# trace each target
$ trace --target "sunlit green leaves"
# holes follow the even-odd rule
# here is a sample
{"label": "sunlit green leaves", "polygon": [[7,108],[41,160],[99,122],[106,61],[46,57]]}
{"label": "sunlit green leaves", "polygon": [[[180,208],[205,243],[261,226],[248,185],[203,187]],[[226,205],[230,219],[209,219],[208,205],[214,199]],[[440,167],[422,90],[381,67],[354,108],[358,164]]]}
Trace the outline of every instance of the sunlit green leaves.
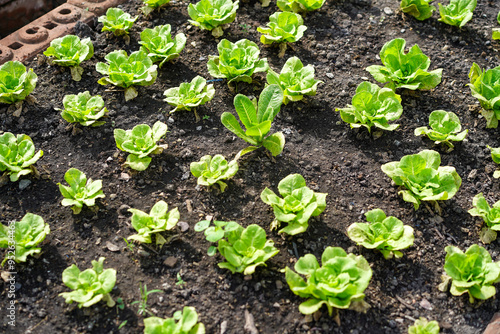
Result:
{"label": "sunlit green leaves", "polygon": [[192,162],[190,165],[190,170],[193,176],[197,177],[197,184],[210,187],[215,184],[219,185],[221,192],[225,191],[227,184],[222,180],[227,180],[233,177],[238,172],[238,164],[236,159],[229,162],[227,162],[224,156],[218,154],[212,157],[210,155],[206,155],[201,158],[199,162]]}
{"label": "sunlit green leaves", "polygon": [[305,12],[317,10],[322,7],[326,0],[277,0],[277,4],[278,8],[285,12],[305,13]]}
{"label": "sunlit green leaves", "polygon": [[94,53],[93,45],[89,37],[82,40],[77,36],[73,35],[66,35],[66,36],[52,40],[51,44],[44,53],[45,56],[53,57],[52,62],[58,65],[63,66],[70,67],[73,80],[80,81],[83,70],[79,65],[84,61],[90,59]]}
{"label": "sunlit green leaves", "polygon": [[64,178],[69,185],[70,186],[65,186],[58,182],[59,189],[64,198],[61,203],[64,206],[72,206],[71,208],[74,214],[79,214],[81,211],[84,204],[89,207],[94,207],[96,198],[104,198],[105,196],[102,190],[102,181],[100,180],[92,181],[92,179],[88,179],[84,173],[75,168],[71,168],[65,173]]}
{"label": "sunlit green leaves", "polygon": [[482,237],[481,240],[486,244],[491,242],[495,240],[497,236],[497,231],[500,231],[500,201],[496,201],[491,208],[490,206],[484,197],[482,193],[478,193],[473,199],[473,208],[468,211],[469,215],[480,217],[482,218],[486,226],[486,228],[490,230],[489,233],[485,234],[485,230],[480,236],[488,236],[487,239]]}
{"label": "sunlit green leaves", "polygon": [[[269,23],[267,23],[267,27],[258,27],[257,31],[262,33],[260,40],[262,44],[283,43],[286,47],[286,43],[293,43],[299,40],[303,35],[307,27],[303,23],[302,17],[298,14],[290,12],[276,12],[269,17]],[[282,49],[282,53],[280,53],[280,57],[283,57],[284,53],[284,49]]]}
{"label": "sunlit green leaves", "polygon": [[415,136],[426,135],[437,144],[443,143],[447,145],[451,148],[455,147],[450,141],[463,141],[468,132],[468,130],[461,131],[462,127],[458,116],[452,112],[448,112],[441,110],[435,110],[429,116],[429,124],[431,128],[423,127],[416,128],[414,131]]}
{"label": "sunlit green leaves", "polygon": [[232,2],[231,0],[202,0],[195,4],[190,3],[188,7],[188,13],[191,19],[187,21],[195,26],[198,26],[202,29],[212,31],[212,35],[215,37],[221,37],[223,34],[222,25],[233,22],[236,16],[236,12],[239,7],[239,1]]}
{"label": "sunlit green leaves", "polygon": [[12,104],[23,100],[35,89],[37,81],[37,75],[33,72],[33,68],[26,71],[26,67],[19,61],[9,61],[0,66],[0,103]]}
{"label": "sunlit green leaves", "polygon": [[205,328],[204,324],[198,322],[198,315],[194,307],[186,307],[181,311],[175,312],[172,318],[163,319],[158,317],[149,317],[144,320],[144,334],[205,334]]}
{"label": "sunlit green leaves", "polygon": [[[61,113],[61,117],[70,123],[78,123],[83,126],[99,126],[105,123],[104,121],[97,121],[101,118],[106,115],[108,111],[104,105],[104,101],[100,95],[92,96],[86,91],[77,95],[68,95],[64,96],[63,101],[64,108]],[[54,108],[58,111],[62,109]]]}
{"label": "sunlit green leaves", "polygon": [[97,21],[103,23],[102,31],[110,31],[116,36],[128,35],[130,29],[138,18],[138,16],[132,18],[130,14],[124,12],[119,8],[109,8],[106,13],[106,15],[100,16]]}
{"label": "sunlit green leaves", "polygon": [[428,4],[434,0],[402,0],[400,5],[401,11],[410,15],[421,21],[430,18],[432,14],[436,9],[436,7]]}
{"label": "sunlit green leaves", "polygon": [[440,329],[439,325],[437,321],[429,321],[425,318],[421,317],[415,321],[414,325],[409,327],[408,330],[408,334],[438,334],[440,330]]}
{"label": "sunlit green leaves", "polygon": [[173,60],[180,56],[180,52],[184,49],[186,42],[186,36],[182,33],[177,34],[173,39],[171,35],[171,25],[165,25],[157,26],[152,29],[146,28],[141,33],[141,39],[138,44],[141,44],[141,50],[147,53],[150,58],[152,59],[153,63],[160,62],[159,67],[161,68],[165,62]]}
{"label": "sunlit green leaves", "polygon": [[178,110],[190,110],[201,105],[203,105],[213,99],[215,94],[215,90],[212,84],[207,85],[205,80],[202,76],[197,76],[190,82],[181,83],[179,87],[168,88],[163,94],[167,97],[163,100],[176,108],[169,112],[172,113]]}
{"label": "sunlit green leaves", "polygon": [[469,21],[472,19],[473,13],[477,5],[477,0],[450,0],[450,2],[447,6],[443,6],[440,2],[438,5],[439,7],[439,11],[441,18],[438,20],[444,23],[461,28]]}
{"label": "sunlit green leaves", "polygon": [[24,134],[15,135],[9,132],[4,132],[0,137],[0,171],[10,175],[10,179],[12,182],[16,182],[20,176],[29,174],[33,172],[34,166],[33,166],[43,154],[42,149],[35,153],[35,146],[31,138]]}
{"label": "sunlit green leaves", "polygon": [[129,209],[128,211],[132,213],[131,222],[132,226],[138,233],[127,238],[129,240],[134,240],[143,243],[151,243],[152,241],[151,236],[155,235],[157,245],[163,245],[166,241],[164,237],[159,233],[169,230],[171,230],[176,226],[180,216],[179,212],[177,208],[168,211],[168,204],[163,201],[158,201],[150,210],[149,214],[137,209]]}
{"label": "sunlit green leaves", "polygon": [[471,90],[472,95],[479,100],[480,103],[483,110],[481,111],[487,122],[487,128],[497,128],[500,117],[500,66],[487,70],[483,70],[474,62],[468,75],[471,83],[467,84]]}

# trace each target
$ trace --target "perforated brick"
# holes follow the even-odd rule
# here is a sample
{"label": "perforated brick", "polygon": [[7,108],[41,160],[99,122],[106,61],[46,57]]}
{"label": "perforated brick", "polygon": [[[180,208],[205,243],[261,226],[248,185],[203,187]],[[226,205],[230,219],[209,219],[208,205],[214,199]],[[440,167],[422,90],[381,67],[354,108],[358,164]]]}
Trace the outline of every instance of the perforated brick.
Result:
{"label": "perforated brick", "polygon": [[115,7],[120,4],[126,2],[126,0],[68,0],[67,3],[68,3],[81,8],[89,11],[93,13],[98,16],[103,15],[109,7]]}

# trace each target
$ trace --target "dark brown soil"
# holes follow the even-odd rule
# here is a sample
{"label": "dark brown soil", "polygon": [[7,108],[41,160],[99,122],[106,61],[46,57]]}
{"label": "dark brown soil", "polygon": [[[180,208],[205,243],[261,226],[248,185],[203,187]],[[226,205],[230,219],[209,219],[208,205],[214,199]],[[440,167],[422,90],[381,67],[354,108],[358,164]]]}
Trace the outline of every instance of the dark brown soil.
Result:
{"label": "dark brown soil", "polygon": [[[215,82],[216,97],[197,111],[204,119],[196,124],[193,112],[167,113],[172,108],[163,101],[163,91],[200,75],[211,80],[206,67],[208,55],[216,55],[217,39],[187,23],[187,3],[178,1],[148,20],[141,17],[133,28],[130,46],[119,39],[89,30],[95,45],[95,57],[83,64],[85,71],[81,83],[72,82],[69,72],[36,60],[28,64],[38,75],[38,85],[33,94],[39,103],[26,107],[20,118],[13,117],[4,106],[0,107],[0,130],[28,134],[45,154],[37,163],[42,179],[27,178],[32,183],[22,191],[16,182],[0,188],[0,221],[20,220],[26,212],[38,213],[51,225],[51,233],[42,245],[43,255],[17,266],[17,316],[15,329],[7,325],[4,307],[0,311],[2,333],[142,333],[144,317],[136,315],[137,307],[129,304],[139,298],[140,281],[150,289],[162,289],[164,293],[150,295],[149,304],[156,316],[169,317],[184,306],[194,306],[209,333],[220,333],[224,325],[227,333],[245,333],[245,309],[250,312],[260,333],[388,333],[406,333],[409,325],[422,316],[439,321],[444,333],[470,334],[482,332],[499,305],[497,298],[470,305],[467,296],[456,297],[438,290],[447,244],[465,248],[479,242],[480,223],[468,214],[474,196],[482,191],[491,202],[499,200],[499,182],[491,178],[495,166],[485,145],[500,146],[497,129],[486,129],[478,104],[466,86],[473,61],[486,68],[498,65],[498,44],[491,41],[491,28],[496,26],[499,2],[480,0],[472,20],[462,30],[437,22],[438,14],[423,23],[397,12],[399,1],[379,0],[349,0],[328,2],[321,10],[307,15],[305,36],[279,60],[277,47],[261,47],[273,70],[280,70],[287,58],[296,55],[306,64],[313,64],[321,83],[317,96],[283,107],[272,128],[283,131],[287,141],[283,154],[272,160],[261,150],[243,157],[239,171],[224,194],[196,189],[196,181],[189,171],[189,164],[206,154],[223,154],[230,159],[246,144],[223,127],[219,116],[225,111],[233,112],[233,95],[224,82]],[[404,110],[399,129],[375,140],[343,123],[334,108],[348,105],[358,83],[372,78],[363,68],[381,62],[376,58],[382,45],[395,37],[404,37],[410,47],[416,42],[431,59],[431,69],[443,68],[443,82],[433,91],[402,94]],[[365,300],[373,307],[365,314],[342,310],[340,328],[326,313],[316,321],[304,318],[297,309],[302,300],[290,291],[280,270],[308,252],[319,256],[326,246],[338,246],[366,257],[372,265],[373,275]],[[391,181],[379,168],[383,164],[434,146],[429,140],[413,136],[414,127],[427,125],[429,112],[440,109],[456,112],[470,135],[452,153],[442,153],[442,164],[455,166],[464,184],[454,198],[442,204],[442,219],[424,207],[416,211],[399,197]],[[101,75],[95,71],[95,63],[115,49],[137,50],[141,28],[170,23],[175,33],[184,32],[189,40],[179,60],[160,69],[158,79],[153,86],[139,88],[139,97],[125,104],[123,94],[96,84]],[[254,222],[265,228],[281,252],[264,268],[259,268],[250,281],[216,267],[220,257],[207,257],[208,242],[192,226],[207,214],[222,220],[236,220],[245,226]],[[279,180],[291,173],[301,173],[314,190],[328,193],[326,211],[311,223],[306,233],[289,239],[268,230],[274,214],[258,197],[266,186],[276,189]],[[356,247],[345,235],[348,225],[364,219],[363,213],[377,207],[415,228],[415,243],[400,260],[384,260],[381,254]],[[124,311],[99,304],[84,311],[66,303],[58,294],[69,290],[62,284],[61,272],[74,262],[83,270],[102,255],[106,257],[105,266],[117,269],[117,283],[112,295],[126,302]],[[122,239],[133,234],[127,207],[148,211],[160,198],[181,211],[181,220],[189,225],[187,232],[176,231],[177,239],[159,249],[138,246],[131,253]],[[164,141],[170,146],[142,173],[133,173],[122,166],[126,156],[116,148],[112,128],[128,129],[140,123],[152,124],[158,120],[168,123],[169,131]],[[100,128],[86,128],[74,136],[55,108],[61,108],[63,95],[86,91],[102,95],[110,112],[108,122]],[[75,217],[68,207],[62,207],[58,184],[69,167],[76,167],[92,178],[102,180],[106,198],[100,201],[97,215],[87,208]],[[258,43],[260,35],[255,31],[277,7],[262,8],[254,1],[240,4],[236,20],[223,35],[233,42],[245,37]],[[239,84],[240,93],[257,96],[264,85],[264,75],[258,75],[253,85]],[[135,15],[142,1],[133,0],[122,7]],[[498,241],[486,246],[495,261],[499,259]],[[120,252],[108,251],[107,242],[119,246]],[[2,281],[2,300],[7,301],[6,283]],[[186,284],[176,285],[178,272]],[[177,260],[167,265],[163,262],[171,256]],[[118,326],[127,319],[128,324],[118,331]]]}

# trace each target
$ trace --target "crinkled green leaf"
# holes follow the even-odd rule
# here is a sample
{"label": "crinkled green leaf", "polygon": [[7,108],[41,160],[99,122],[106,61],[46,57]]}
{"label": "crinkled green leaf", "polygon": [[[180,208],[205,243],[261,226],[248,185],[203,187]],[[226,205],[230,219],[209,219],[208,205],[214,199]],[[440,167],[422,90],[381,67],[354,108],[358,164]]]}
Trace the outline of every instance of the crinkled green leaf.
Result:
{"label": "crinkled green leaf", "polygon": [[421,21],[430,18],[432,14],[436,9],[436,7],[428,4],[433,0],[402,0],[400,5],[401,11],[410,15]]}
{"label": "crinkled green leaf", "polygon": [[34,144],[30,137],[24,134],[15,135],[9,132],[4,132],[0,137],[0,171],[6,171],[7,175],[10,175],[10,179],[13,183],[18,180],[20,176],[29,174],[33,171],[30,166],[37,162],[43,154],[41,150],[36,153]]}
{"label": "crinkled green leaf", "polygon": [[444,6],[440,3],[438,4],[439,8],[440,18],[438,21],[454,26],[461,28],[469,21],[472,19],[473,13],[477,5],[477,0],[450,0],[450,3],[446,6]]}
{"label": "crinkled green leaf", "polygon": [[[192,162],[190,166],[191,173],[198,178],[198,185],[211,186],[217,183],[220,185],[221,180],[227,180],[232,178],[238,171],[238,165],[237,160],[232,160],[228,163],[222,155],[216,155],[212,158],[210,155],[206,155],[201,158],[199,162]],[[221,188],[221,193],[225,190]]]}
{"label": "crinkled green leaf", "polygon": [[37,75],[33,72],[33,68],[26,71],[26,67],[19,61],[9,61],[0,66],[0,103],[12,104],[23,100],[35,89],[37,81]]}
{"label": "crinkled green leaf", "polygon": [[69,185],[69,187],[63,186],[60,182],[58,185],[62,195],[65,197],[61,203],[64,206],[72,206],[73,211],[76,215],[80,212],[83,205],[92,206],[95,204],[95,199],[100,198],[104,198],[105,196],[102,190],[102,181],[99,180],[95,181],[88,179],[84,173],[75,168],[70,168],[65,174],[64,179]]}
{"label": "crinkled green leaf", "polygon": [[302,17],[298,14],[286,11],[284,12],[276,12],[269,17],[269,23],[267,23],[267,28],[258,26],[257,31],[262,33],[260,40],[262,44],[283,43],[293,43],[298,41],[303,35],[307,27],[303,23]]}
{"label": "crinkled green leaf", "polygon": [[239,1],[232,2],[231,0],[202,0],[195,4],[189,4],[188,9],[188,13],[191,19],[192,20],[188,20],[192,25],[200,27],[201,29],[212,30],[224,24],[233,22],[236,16],[236,12],[239,7]]}
{"label": "crinkled green leaf", "polygon": [[175,107],[174,111],[179,110],[190,110],[206,103],[213,99],[215,92],[215,90],[212,84],[206,86],[206,81],[202,76],[197,76],[190,82],[183,83],[178,87],[167,89],[163,94],[167,97],[163,100]]}
{"label": "crinkled green leaf", "polygon": [[103,23],[102,31],[111,31],[115,36],[126,35],[128,34],[130,29],[138,18],[138,16],[132,18],[130,14],[124,12],[119,8],[109,8],[106,13],[106,15],[100,16],[97,21]]}

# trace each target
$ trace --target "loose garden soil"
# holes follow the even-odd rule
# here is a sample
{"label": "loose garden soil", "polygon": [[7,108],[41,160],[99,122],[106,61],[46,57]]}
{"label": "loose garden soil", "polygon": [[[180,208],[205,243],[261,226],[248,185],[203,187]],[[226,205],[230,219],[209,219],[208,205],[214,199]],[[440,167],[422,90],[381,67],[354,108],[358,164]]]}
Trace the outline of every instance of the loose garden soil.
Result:
{"label": "loose garden soil", "polygon": [[[139,283],[165,292],[150,295],[149,302],[152,313],[167,318],[184,306],[194,306],[209,333],[245,333],[245,312],[252,314],[259,333],[378,333],[406,333],[408,326],[421,316],[440,321],[443,333],[481,334],[500,304],[496,298],[470,305],[467,295],[456,297],[438,290],[447,244],[464,249],[479,241],[480,221],[467,214],[474,196],[482,191],[490,203],[500,200],[499,182],[491,177],[496,167],[486,146],[500,147],[498,129],[486,129],[478,102],[470,95],[467,76],[473,61],[486,68],[499,65],[498,43],[491,41],[491,28],[495,26],[500,2],[479,0],[473,20],[460,30],[437,21],[438,13],[424,23],[398,12],[399,1],[379,0],[330,1],[321,9],[305,16],[306,35],[286,51],[284,59],[277,58],[278,48],[261,46],[256,28],[265,24],[278,7],[262,8],[256,0],[240,4],[236,19],[225,31],[224,37],[234,42],[245,37],[259,44],[272,69],[279,71],[288,57],[295,56],[315,67],[320,84],[317,96],[283,106],[273,125],[273,131],[283,131],[287,140],[283,154],[273,159],[260,149],[240,159],[240,170],[223,194],[198,188],[188,165],[207,154],[222,154],[231,159],[247,144],[234,136],[219,121],[223,111],[234,112],[232,93],[225,82],[215,81],[216,98],[197,110],[202,120],[196,124],[193,112],[168,113],[173,108],[163,101],[163,92],[198,75],[211,79],[206,66],[208,55],[216,55],[218,39],[188,23],[187,2],[172,1],[167,8],[146,19],[141,16],[132,30],[130,43],[81,25],[77,33],[93,38],[96,56],[83,64],[84,76],[80,83],[72,82],[69,71],[48,64],[41,56],[27,64],[38,74],[38,85],[32,95],[39,101],[33,105],[25,104],[21,117],[14,117],[5,105],[0,106],[0,130],[28,134],[45,154],[36,164],[42,178],[25,177],[32,182],[22,191],[16,181],[0,188],[0,220],[4,223],[22,218],[28,211],[42,216],[52,229],[42,246],[43,254],[17,266],[16,285],[17,316],[15,328],[8,326],[4,306],[0,312],[2,333],[143,333],[143,317],[136,315],[137,307],[130,302],[140,299]],[[397,130],[375,140],[365,131],[351,130],[334,109],[348,105],[357,85],[364,80],[374,81],[364,67],[381,63],[377,56],[383,44],[397,37],[405,38],[409,47],[416,43],[431,60],[431,69],[443,68],[443,81],[435,90],[423,92],[402,92],[404,111]],[[367,258],[374,272],[365,299],[372,306],[366,314],[340,310],[340,326],[323,310],[322,317],[304,317],[297,309],[302,300],[289,290],[281,270],[309,252],[319,257],[326,246],[338,246]],[[96,84],[101,75],[95,71],[95,64],[112,50],[136,51],[141,29],[169,23],[174,33],[185,33],[189,42],[178,60],[161,68],[155,85],[139,88],[139,97],[126,103],[122,92]],[[192,226],[208,215],[220,220],[236,220],[245,226],[254,223],[264,227],[281,252],[249,279],[216,267],[221,258],[205,255],[209,244]],[[440,150],[443,165],[454,166],[462,179],[462,187],[453,199],[441,203],[441,216],[424,205],[417,211],[397,194],[397,189],[379,166],[424,149]],[[283,237],[268,228],[274,217],[271,209],[260,200],[260,192],[267,186],[275,191],[279,181],[291,173],[301,173],[313,190],[328,193],[326,212],[310,222],[308,232],[294,237]],[[384,260],[381,254],[355,246],[345,234],[350,223],[365,221],[363,213],[377,207],[415,228],[415,243],[401,259]],[[74,262],[83,270],[101,256],[106,257],[105,267],[117,269],[117,285],[111,296],[125,300],[124,311],[99,304],[85,310],[66,304],[58,294],[69,290],[61,281],[62,271]],[[164,141],[169,147],[143,172],[135,173],[122,166],[127,155],[115,148],[113,128],[129,129],[142,122],[151,125],[159,119],[170,127]],[[137,245],[131,253],[122,239],[133,234],[128,207],[148,211],[159,199],[180,210],[182,224],[163,248]],[[86,91],[102,95],[110,112],[105,126],[73,132],[55,108],[61,108],[64,95]],[[93,179],[101,179],[106,198],[100,201],[98,213],[85,208],[79,216],[60,204],[62,198],[57,185],[71,166],[80,169]],[[427,125],[430,112],[439,109],[456,112],[470,134],[448,154],[428,140],[413,135],[414,128]],[[238,84],[239,93],[258,96],[266,80],[261,73],[252,85]],[[125,11],[136,15],[142,1],[133,0],[122,6]],[[500,260],[498,241],[484,246],[495,260]],[[7,284],[2,281],[2,301],[7,301]],[[176,284],[178,273],[186,284]]]}

